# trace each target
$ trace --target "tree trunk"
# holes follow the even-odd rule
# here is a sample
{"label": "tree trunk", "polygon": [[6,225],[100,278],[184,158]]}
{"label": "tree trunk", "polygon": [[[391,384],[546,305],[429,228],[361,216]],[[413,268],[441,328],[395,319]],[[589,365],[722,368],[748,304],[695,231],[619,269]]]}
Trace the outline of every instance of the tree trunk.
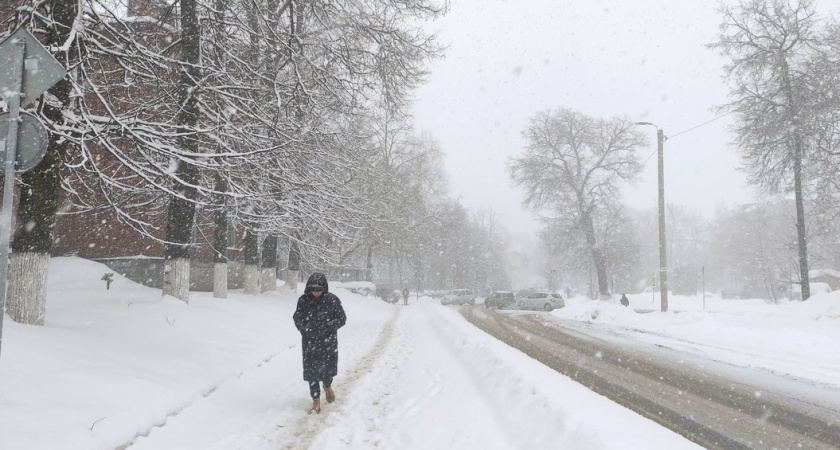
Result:
{"label": "tree trunk", "polygon": [[[227,298],[228,282],[228,224],[226,204],[226,196],[219,194],[219,206],[215,213],[214,230],[214,273],[213,286],[214,298]],[[227,184],[222,176],[217,176],[216,183],[216,191],[221,193],[227,191]]]}
{"label": "tree trunk", "polygon": [[[170,271],[168,279],[170,283],[164,283],[163,295],[172,295],[184,301],[188,301],[189,259],[189,251],[192,235],[195,210],[196,186],[198,175],[197,167],[181,159],[175,171],[175,178],[179,184],[175,190],[181,194],[172,197],[169,205],[164,256]],[[199,116],[197,83],[200,77],[200,31],[196,6],[196,0],[181,0],[181,21],[182,25],[181,50],[183,64],[179,92],[180,108],[175,120],[181,128],[178,144],[187,154],[199,154],[199,144],[197,136],[193,134]],[[187,291],[183,289],[183,279],[187,279]],[[186,274],[178,272],[186,269]]]}
{"label": "tree trunk", "polygon": [[297,285],[299,277],[300,263],[300,251],[299,244],[295,238],[297,237],[297,233],[290,239],[288,263],[285,282],[289,290],[293,292],[297,292]]}
{"label": "tree trunk", "polygon": [[367,270],[366,277],[365,281],[372,282],[373,278],[373,246],[368,246],[366,257],[366,266]]}
{"label": "tree trunk", "polygon": [[805,219],[803,193],[802,192],[802,158],[801,141],[797,136],[795,139],[796,144],[794,166],[795,198],[797,220],[796,224],[797,232],[798,250],[801,288],[801,299],[804,301],[810,299],[810,282]]}
{"label": "tree trunk", "polygon": [[176,258],[174,259],[165,259],[164,268],[163,295],[170,295],[185,302],[189,302],[190,258]]}
{"label": "tree trunk", "polygon": [[[45,318],[46,301],[47,267],[52,248],[53,236],[60,186],[60,171],[64,156],[71,151],[70,145],[60,136],[50,132],[48,150],[41,162],[32,170],[23,174],[15,228],[12,243],[11,267],[8,274],[7,307],[13,320],[32,325],[43,325]],[[55,23],[49,30],[45,44],[47,48],[65,45],[74,26],[79,6],[76,0],[69,0],[54,3],[50,12]],[[63,111],[68,108],[72,101],[70,94],[73,88],[66,77],[48,90],[62,103],[57,109],[49,103],[44,103],[43,114],[55,123],[62,123]],[[77,42],[71,39],[70,55],[74,55]]]}
{"label": "tree trunk", "polygon": [[803,141],[801,137],[802,129],[798,119],[799,114],[796,107],[796,102],[790,78],[790,70],[786,60],[781,59],[782,69],[781,73],[791,117],[793,121],[794,159],[794,179],[795,203],[797,219],[796,223],[801,291],[801,300],[804,301],[810,298],[810,284],[804,206],[802,180],[802,161],[804,157]]}
{"label": "tree trunk", "polygon": [[243,285],[244,283],[244,293],[248,295],[259,295],[260,267],[259,242],[259,237],[257,232],[249,229],[246,232],[244,240],[244,256],[245,264]]}
{"label": "tree trunk", "polygon": [[[22,175],[23,187],[21,192],[14,236],[12,244],[11,266],[8,275],[7,308],[13,320],[30,325],[43,325],[45,316],[47,273],[46,267],[51,252],[59,189],[59,159],[55,151],[47,152],[41,163],[33,170]],[[38,262],[42,262],[44,267],[38,266]]]}
{"label": "tree trunk", "polygon": [[275,291],[277,288],[277,257],[278,237],[271,235],[273,236],[268,236],[264,239],[262,249],[262,263],[261,291],[266,292]]}
{"label": "tree trunk", "polygon": [[227,298],[228,290],[228,263],[219,263],[214,263],[213,290],[214,298]]}
{"label": "tree trunk", "polygon": [[16,300],[7,304],[7,312],[12,319],[18,323],[43,326],[45,322],[46,290],[47,271],[50,258],[49,254],[34,252],[16,252],[11,255],[8,276],[10,282],[8,288],[8,298]]}
{"label": "tree trunk", "polygon": [[596,272],[599,293],[602,299],[609,296],[609,290],[606,263],[603,251],[597,241],[593,221],[591,215],[585,215],[582,219],[585,234],[588,246],[591,252]]}

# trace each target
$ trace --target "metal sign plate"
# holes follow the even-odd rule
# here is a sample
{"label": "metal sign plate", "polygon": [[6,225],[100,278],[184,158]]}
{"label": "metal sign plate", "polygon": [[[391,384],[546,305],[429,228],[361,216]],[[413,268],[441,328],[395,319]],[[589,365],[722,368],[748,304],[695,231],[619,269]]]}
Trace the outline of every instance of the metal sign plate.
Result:
{"label": "metal sign plate", "polygon": [[14,85],[14,69],[11,63],[14,59],[14,48],[16,40],[21,39],[25,41],[24,64],[22,87],[23,96],[19,104],[22,107],[34,101],[42,94],[65,76],[66,71],[61,65],[37,40],[29,31],[21,27],[0,43],[0,95],[8,101],[8,96]]}
{"label": "metal sign plate", "polygon": [[[46,153],[48,146],[48,136],[46,128],[40,120],[35,116],[25,112],[21,112],[20,117],[21,121],[18,127],[18,134],[17,149],[15,169],[16,172],[25,172],[35,167],[43,158]],[[9,131],[9,113],[0,114],[0,161],[6,161],[6,141]]]}

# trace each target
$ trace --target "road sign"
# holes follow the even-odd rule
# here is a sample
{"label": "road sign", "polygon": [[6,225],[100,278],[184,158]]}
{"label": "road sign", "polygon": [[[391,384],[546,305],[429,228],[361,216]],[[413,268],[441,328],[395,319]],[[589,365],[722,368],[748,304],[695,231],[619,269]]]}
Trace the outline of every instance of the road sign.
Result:
{"label": "road sign", "polygon": [[[41,160],[47,151],[48,145],[48,137],[46,128],[40,120],[35,116],[25,112],[21,112],[20,121],[18,128],[18,135],[15,168],[15,172],[25,172],[35,167]],[[6,161],[6,140],[9,130],[9,113],[0,114],[0,161]]]}
{"label": "road sign", "polygon": [[[21,107],[33,101],[65,76],[66,71],[26,29],[20,28],[0,43],[0,92],[8,106],[8,115],[6,121],[6,135],[3,142],[4,152],[2,209],[0,209],[0,348],[2,348],[2,330],[6,298],[10,239],[13,222],[11,213],[13,202],[14,183],[16,166],[22,168],[37,165],[46,151],[41,152],[41,137],[45,139],[46,132],[41,133],[43,126],[39,121],[33,121],[20,111]],[[23,163],[18,158],[19,138],[33,142],[20,144],[25,148],[30,148],[23,155]]]}
{"label": "road sign", "polygon": [[453,280],[451,278],[447,278],[445,281],[446,288],[447,287],[452,287],[453,283]]}
{"label": "road sign", "polygon": [[13,65],[5,63],[14,60],[15,42],[22,39],[25,43],[24,62],[20,106],[25,106],[33,101],[65,76],[66,71],[61,65],[35,38],[26,28],[20,28],[0,43],[0,59],[3,63],[0,67],[0,93],[8,102],[7,93],[15,91],[14,87],[16,83]]}

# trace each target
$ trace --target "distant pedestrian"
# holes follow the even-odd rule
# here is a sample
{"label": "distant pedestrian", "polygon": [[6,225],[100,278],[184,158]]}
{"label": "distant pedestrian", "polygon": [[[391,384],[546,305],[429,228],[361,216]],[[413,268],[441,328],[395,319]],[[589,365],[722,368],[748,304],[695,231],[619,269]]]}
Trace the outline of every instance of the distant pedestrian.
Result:
{"label": "distant pedestrian", "polygon": [[407,305],[409,295],[409,291],[407,288],[407,287],[402,290],[402,294],[404,301],[404,305]]}
{"label": "distant pedestrian", "polygon": [[621,305],[625,306],[629,306],[629,300],[626,296],[625,294],[622,294],[620,301]]}
{"label": "distant pedestrian", "polygon": [[565,288],[566,299],[569,299],[571,295],[571,291],[570,287],[567,286],[566,290]]}
{"label": "distant pedestrian", "polygon": [[323,383],[327,403],[335,402],[335,394],[330,385],[337,373],[338,351],[337,330],[346,324],[346,316],[340,300],[337,296],[329,292],[327,278],[323,273],[313,273],[307,282],[304,293],[298,300],[296,310],[293,316],[294,322],[302,337],[303,369],[303,379],[309,383],[310,393],[313,403],[309,413],[320,413],[320,384]]}

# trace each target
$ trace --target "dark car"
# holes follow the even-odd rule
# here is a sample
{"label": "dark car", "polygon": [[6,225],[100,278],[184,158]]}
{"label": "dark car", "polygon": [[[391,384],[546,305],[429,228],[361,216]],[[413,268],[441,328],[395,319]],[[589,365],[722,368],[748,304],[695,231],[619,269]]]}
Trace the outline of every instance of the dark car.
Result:
{"label": "dark car", "polygon": [[526,298],[530,295],[537,291],[536,289],[532,288],[526,288],[521,290],[520,290],[515,293],[515,297],[518,301],[518,299]]}
{"label": "dark car", "polygon": [[495,291],[485,299],[484,303],[486,308],[494,308],[499,309],[505,307],[510,307],[515,305],[515,296],[513,292],[509,291]]}

